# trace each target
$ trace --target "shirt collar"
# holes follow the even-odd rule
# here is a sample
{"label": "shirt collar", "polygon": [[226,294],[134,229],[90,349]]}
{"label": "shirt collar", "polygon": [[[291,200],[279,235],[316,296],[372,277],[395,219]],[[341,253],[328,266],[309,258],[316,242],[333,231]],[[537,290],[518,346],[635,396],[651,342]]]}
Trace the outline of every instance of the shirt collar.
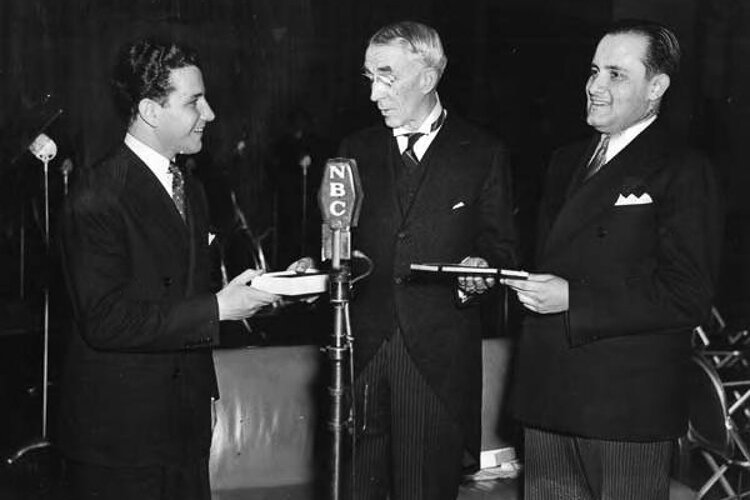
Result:
{"label": "shirt collar", "polygon": [[146,144],[129,133],[126,133],[124,142],[150,169],[156,173],[167,173],[170,164],[170,160],[162,155]]}
{"label": "shirt collar", "polygon": [[639,122],[616,134],[611,134],[606,154],[606,161],[610,160],[621,151],[641,133],[656,120],[657,114]]}
{"label": "shirt collar", "polygon": [[436,103],[430,112],[417,130],[410,130],[403,126],[395,128],[392,130],[394,136],[398,136],[415,133],[416,132],[426,135],[437,132],[437,130],[431,130],[432,125],[443,112],[444,108],[442,106],[438,95],[436,93]]}

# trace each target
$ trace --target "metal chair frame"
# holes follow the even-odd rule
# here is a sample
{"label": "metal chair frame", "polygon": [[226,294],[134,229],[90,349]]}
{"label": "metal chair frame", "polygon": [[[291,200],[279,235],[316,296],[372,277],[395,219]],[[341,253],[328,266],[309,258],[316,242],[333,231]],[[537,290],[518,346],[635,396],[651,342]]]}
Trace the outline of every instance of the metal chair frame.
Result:
{"label": "metal chair frame", "polygon": [[[713,393],[708,395],[700,390],[701,386],[691,388],[691,413],[687,438],[691,446],[697,448],[711,470],[712,475],[699,490],[697,498],[704,498],[718,482],[727,495],[724,499],[750,497],[750,489],[743,491],[737,491],[739,485],[733,486],[725,475],[733,467],[740,471],[740,481],[743,471],[750,471],[750,449],[745,441],[745,434],[735,420],[736,417],[748,418],[745,412],[750,396],[750,378],[723,381],[713,361],[711,352],[697,354],[692,358],[694,371],[709,382]],[[715,406],[718,411],[711,416],[712,420],[702,418],[694,409],[698,405],[705,408],[707,404]],[[716,432],[721,426],[722,432]]]}

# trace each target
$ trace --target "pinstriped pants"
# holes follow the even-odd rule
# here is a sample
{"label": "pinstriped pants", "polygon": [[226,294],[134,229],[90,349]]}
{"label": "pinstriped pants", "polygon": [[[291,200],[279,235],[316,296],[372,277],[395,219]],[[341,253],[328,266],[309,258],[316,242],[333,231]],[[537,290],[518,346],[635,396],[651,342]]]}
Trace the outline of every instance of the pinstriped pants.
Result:
{"label": "pinstriped pants", "polygon": [[[391,339],[384,343],[355,381],[355,397],[357,408],[357,434],[354,459],[354,500],[455,500],[462,475],[462,461],[464,446],[461,430],[455,420],[449,416],[442,403],[427,384],[407,351],[400,333],[396,332]],[[349,493],[351,485],[345,485],[351,476],[351,469],[344,477],[344,491]]]}
{"label": "pinstriped pants", "polygon": [[669,500],[669,476],[673,446],[673,441],[639,442],[608,441],[557,434],[527,427],[524,432],[525,446],[524,478],[525,500]]}

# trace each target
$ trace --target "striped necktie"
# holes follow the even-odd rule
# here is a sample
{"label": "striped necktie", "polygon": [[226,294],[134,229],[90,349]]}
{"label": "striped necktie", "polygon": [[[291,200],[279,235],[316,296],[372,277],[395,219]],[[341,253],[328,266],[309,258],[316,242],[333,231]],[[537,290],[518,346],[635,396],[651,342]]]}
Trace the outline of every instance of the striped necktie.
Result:
{"label": "striped necktie", "polygon": [[[414,150],[414,146],[419,139],[426,134],[421,132],[406,133],[404,135],[407,139],[407,145],[401,156],[405,164],[410,172],[420,165],[420,161]],[[444,109],[436,120],[430,125],[430,133],[433,133],[441,127],[445,119],[446,113]]]}
{"label": "striped necktie", "polygon": [[184,222],[186,220],[185,199],[185,194],[184,177],[181,171],[175,163],[171,162],[167,171],[172,175],[172,198]]}
{"label": "striped necktie", "polygon": [[417,141],[425,134],[418,132],[413,133],[405,134],[405,137],[407,137],[407,144],[406,148],[402,154],[402,158],[404,163],[409,171],[413,171],[417,166],[418,168],[420,162],[416,155],[413,148]]}
{"label": "striped necktie", "polygon": [[606,154],[610,137],[609,134],[602,134],[597,148],[588,165],[586,177],[588,179],[598,172],[606,162]]}

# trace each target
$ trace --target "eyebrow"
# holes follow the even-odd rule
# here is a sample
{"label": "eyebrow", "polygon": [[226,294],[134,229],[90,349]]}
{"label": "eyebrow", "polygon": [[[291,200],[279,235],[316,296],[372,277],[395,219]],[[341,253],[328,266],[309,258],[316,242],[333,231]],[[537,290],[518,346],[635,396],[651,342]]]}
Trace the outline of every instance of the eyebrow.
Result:
{"label": "eyebrow", "polygon": [[606,70],[614,70],[627,73],[626,72],[628,71],[625,68],[617,65],[605,65],[604,68]]}
{"label": "eyebrow", "polygon": [[[393,71],[392,67],[385,65],[387,66],[383,66],[375,68],[376,72],[381,73],[393,73]],[[365,66],[363,66],[362,70],[367,73],[371,73],[371,71]]]}
{"label": "eyebrow", "polygon": [[197,92],[190,94],[186,94],[186,99],[189,101],[200,99],[200,98],[205,96],[205,92]]}

